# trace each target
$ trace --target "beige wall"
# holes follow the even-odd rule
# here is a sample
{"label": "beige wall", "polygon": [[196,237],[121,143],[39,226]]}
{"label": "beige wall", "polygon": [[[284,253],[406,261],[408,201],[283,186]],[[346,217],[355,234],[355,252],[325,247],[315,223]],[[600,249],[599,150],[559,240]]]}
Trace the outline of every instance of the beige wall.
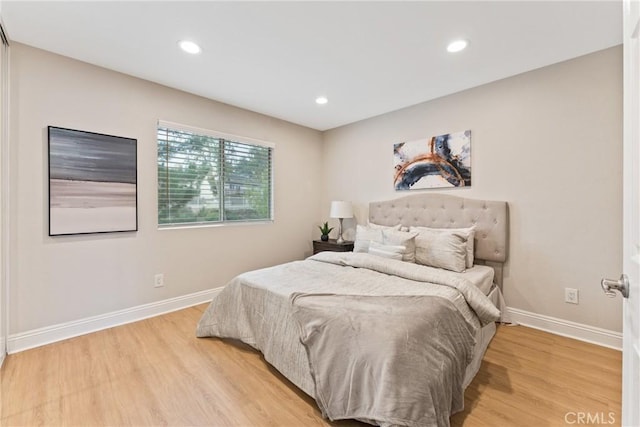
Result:
{"label": "beige wall", "polygon": [[[472,188],[443,191],[465,197],[509,201],[511,217],[511,250],[506,272],[504,290],[507,304],[511,307],[616,331],[621,331],[621,298],[607,299],[600,290],[599,281],[602,277],[618,277],[622,268],[622,212],[622,49],[616,47],[346,126],[326,132],[324,136],[324,201],[321,208],[322,217],[329,216],[326,207],[332,199],[353,200],[360,222],[366,222],[367,202],[405,196],[407,192],[395,192],[392,185],[393,143],[468,129],[472,130]],[[580,305],[564,304],[564,287],[578,288],[580,295]]]}
{"label": "beige wall", "polygon": [[[508,200],[511,210],[511,251],[505,278],[505,298],[511,307],[616,331],[621,331],[620,298],[608,300],[598,287],[602,276],[617,277],[621,270],[622,49],[614,48],[329,131],[322,133],[15,43],[11,53],[11,195],[10,333],[14,334],[220,286],[240,272],[303,257],[311,252],[310,240],[316,236],[315,223],[327,219],[330,199],[353,200],[360,223],[366,220],[367,202],[404,196],[392,189],[392,143],[469,128],[472,132],[473,188],[447,192],[467,197]],[[266,225],[234,226],[157,231],[155,126],[159,119],[275,142],[275,223]],[[138,138],[138,165],[139,231],[135,233],[58,237],[47,237],[47,151],[46,126],[59,126]],[[565,286],[580,289],[580,305],[563,303]],[[153,274],[165,273],[165,288],[153,288]]]}
{"label": "beige wall", "polygon": [[[10,333],[18,333],[221,286],[239,272],[309,256],[320,207],[321,175],[322,137],[319,132],[56,55],[15,43],[11,53],[11,232]],[[156,184],[156,125],[159,119],[275,142],[275,222],[271,224],[164,230],[157,231]],[[47,125],[58,126],[136,138],[138,142],[138,200],[139,232],[133,233],[48,238],[47,163]],[[165,273],[165,288],[153,288],[154,273]]]}

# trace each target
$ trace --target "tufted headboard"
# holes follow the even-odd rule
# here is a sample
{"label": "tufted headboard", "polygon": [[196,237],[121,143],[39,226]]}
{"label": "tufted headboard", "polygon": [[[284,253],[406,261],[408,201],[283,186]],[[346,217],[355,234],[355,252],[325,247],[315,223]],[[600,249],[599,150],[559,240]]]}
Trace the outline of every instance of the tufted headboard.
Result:
{"label": "tufted headboard", "polygon": [[369,221],[378,224],[391,226],[399,223],[405,226],[422,226],[434,228],[459,228],[476,226],[474,255],[476,263],[489,265],[495,269],[495,282],[502,287],[502,270],[508,254],[509,223],[508,206],[506,202],[469,199],[456,196],[441,194],[427,194],[421,193],[387,201],[369,203]]}

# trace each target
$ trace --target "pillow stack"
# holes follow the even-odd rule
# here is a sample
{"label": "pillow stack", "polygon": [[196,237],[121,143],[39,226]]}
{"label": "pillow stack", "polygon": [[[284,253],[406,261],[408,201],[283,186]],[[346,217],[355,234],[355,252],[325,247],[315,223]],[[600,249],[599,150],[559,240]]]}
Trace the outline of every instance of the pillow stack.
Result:
{"label": "pillow stack", "polygon": [[370,222],[367,226],[357,225],[356,230],[356,237],[354,243],[354,252],[369,252],[369,245],[372,240],[378,243],[383,243],[383,237],[382,232],[385,230],[398,231],[401,226],[399,225],[389,227],[371,223]]}
{"label": "pillow stack", "polygon": [[399,231],[401,226],[399,225],[388,227],[371,223],[367,226],[357,225],[354,246],[354,252],[363,252],[386,257],[387,258],[397,259],[396,255],[400,254],[403,261],[411,262],[415,262],[415,238],[417,233]]}
{"label": "pillow stack", "polygon": [[438,229],[425,227],[410,227],[408,231],[400,231],[401,225],[388,227],[370,223],[368,226],[357,225],[354,252],[367,252],[378,256],[440,268],[458,272],[462,272],[473,266],[474,258],[474,244],[475,228]]}

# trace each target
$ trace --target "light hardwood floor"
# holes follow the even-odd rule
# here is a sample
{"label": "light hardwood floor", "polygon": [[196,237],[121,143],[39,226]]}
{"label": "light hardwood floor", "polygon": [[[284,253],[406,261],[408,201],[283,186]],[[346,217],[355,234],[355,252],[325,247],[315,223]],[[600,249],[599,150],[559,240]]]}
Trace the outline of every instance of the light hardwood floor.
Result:
{"label": "light hardwood floor", "polygon": [[[173,313],[87,335],[8,356],[0,372],[0,426],[67,425],[128,425],[293,426],[365,426],[352,420],[332,423],[322,419],[313,400],[300,391],[266,363],[258,353],[244,345],[217,339],[197,339],[194,335],[195,325],[206,305],[201,305]],[[480,371],[465,393],[465,411],[452,417],[452,426],[560,426],[576,420],[579,413],[588,413],[608,423],[610,411],[616,424],[620,424],[621,353],[615,351],[523,327],[501,326],[489,347]]]}

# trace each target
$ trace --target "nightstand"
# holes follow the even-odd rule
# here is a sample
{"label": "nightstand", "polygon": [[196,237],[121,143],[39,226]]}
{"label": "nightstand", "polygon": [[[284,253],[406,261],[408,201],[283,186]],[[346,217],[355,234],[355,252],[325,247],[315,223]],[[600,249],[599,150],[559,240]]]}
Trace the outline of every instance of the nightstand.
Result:
{"label": "nightstand", "polygon": [[313,243],[313,254],[317,254],[319,252],[325,251],[344,252],[353,251],[354,246],[354,242],[350,241],[346,241],[342,243],[338,244],[335,239],[329,239],[328,241],[314,240]]}

